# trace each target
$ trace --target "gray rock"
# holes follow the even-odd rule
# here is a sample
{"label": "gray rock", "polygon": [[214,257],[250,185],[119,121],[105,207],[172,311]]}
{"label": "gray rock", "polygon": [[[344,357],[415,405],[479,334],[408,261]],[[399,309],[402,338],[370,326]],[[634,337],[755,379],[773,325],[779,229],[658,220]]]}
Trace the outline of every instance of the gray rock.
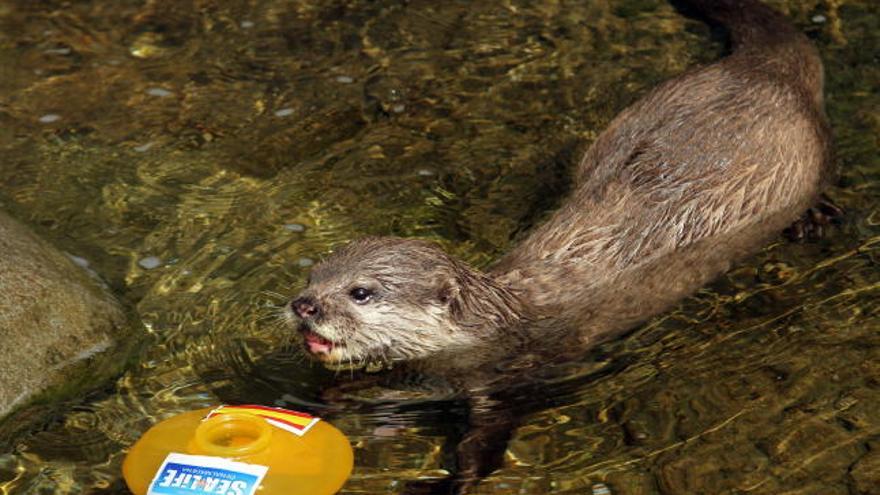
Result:
{"label": "gray rock", "polygon": [[38,237],[26,227],[0,211],[0,419],[16,408],[38,399],[46,399],[56,395],[70,396],[89,385],[95,385],[120,369],[117,338],[127,323],[122,308],[87,271],[77,265],[69,258]]}

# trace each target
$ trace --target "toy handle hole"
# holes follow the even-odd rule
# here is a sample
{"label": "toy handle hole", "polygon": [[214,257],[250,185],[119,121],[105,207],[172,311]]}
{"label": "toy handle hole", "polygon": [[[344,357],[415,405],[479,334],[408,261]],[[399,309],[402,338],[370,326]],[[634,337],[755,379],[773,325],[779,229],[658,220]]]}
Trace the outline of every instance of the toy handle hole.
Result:
{"label": "toy handle hole", "polygon": [[204,454],[225,457],[237,457],[254,454],[263,450],[269,445],[272,433],[272,427],[262,418],[252,415],[231,413],[212,416],[201,423],[197,428],[195,434],[195,442],[200,451]]}

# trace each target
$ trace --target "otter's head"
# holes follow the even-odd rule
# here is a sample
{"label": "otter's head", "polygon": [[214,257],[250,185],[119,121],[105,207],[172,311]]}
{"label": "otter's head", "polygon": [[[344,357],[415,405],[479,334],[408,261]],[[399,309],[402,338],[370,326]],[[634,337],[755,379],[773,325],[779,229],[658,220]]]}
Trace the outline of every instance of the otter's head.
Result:
{"label": "otter's head", "polygon": [[[482,337],[483,328],[469,314],[499,297],[490,279],[449,256],[433,244],[416,240],[396,238],[368,238],[355,241],[337,251],[312,269],[308,286],[289,305],[290,315],[297,319],[307,352],[326,363],[341,363],[360,364],[427,357],[441,350],[471,346]],[[502,314],[513,315],[512,311],[500,308]],[[488,315],[496,311],[483,311]]]}

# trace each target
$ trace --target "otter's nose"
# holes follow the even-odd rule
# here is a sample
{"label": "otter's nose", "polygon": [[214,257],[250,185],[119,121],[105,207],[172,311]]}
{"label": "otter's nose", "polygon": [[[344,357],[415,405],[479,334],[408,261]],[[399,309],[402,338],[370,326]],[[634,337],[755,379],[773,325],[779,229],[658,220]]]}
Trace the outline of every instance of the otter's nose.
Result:
{"label": "otter's nose", "polygon": [[291,302],[291,308],[296,315],[303,319],[308,319],[317,317],[320,313],[320,309],[317,303],[312,299],[308,297],[301,297]]}

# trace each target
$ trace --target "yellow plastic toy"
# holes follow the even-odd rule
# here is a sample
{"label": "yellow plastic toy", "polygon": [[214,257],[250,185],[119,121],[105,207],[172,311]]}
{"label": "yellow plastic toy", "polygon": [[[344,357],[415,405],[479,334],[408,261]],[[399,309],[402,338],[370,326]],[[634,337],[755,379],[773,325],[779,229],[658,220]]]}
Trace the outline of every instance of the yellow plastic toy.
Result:
{"label": "yellow plastic toy", "polygon": [[351,473],[353,466],[353,454],[348,439],[330,424],[303,413],[261,406],[224,406],[187,412],[164,421],[151,428],[132,447],[123,464],[123,475],[130,490],[136,495],[329,495],[337,492]]}

